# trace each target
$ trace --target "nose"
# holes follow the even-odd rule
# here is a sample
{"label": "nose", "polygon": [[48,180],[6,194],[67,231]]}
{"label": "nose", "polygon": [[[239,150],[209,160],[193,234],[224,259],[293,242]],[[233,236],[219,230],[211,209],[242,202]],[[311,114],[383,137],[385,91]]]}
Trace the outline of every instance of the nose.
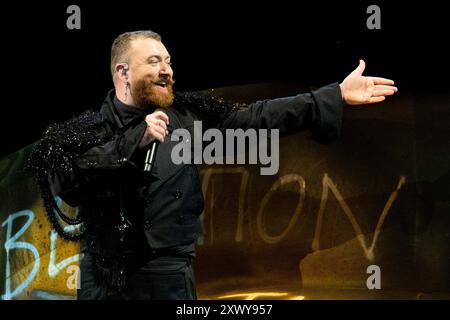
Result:
{"label": "nose", "polygon": [[171,68],[170,64],[167,63],[163,61],[161,63],[160,73],[161,75],[172,76],[173,74],[172,68]]}

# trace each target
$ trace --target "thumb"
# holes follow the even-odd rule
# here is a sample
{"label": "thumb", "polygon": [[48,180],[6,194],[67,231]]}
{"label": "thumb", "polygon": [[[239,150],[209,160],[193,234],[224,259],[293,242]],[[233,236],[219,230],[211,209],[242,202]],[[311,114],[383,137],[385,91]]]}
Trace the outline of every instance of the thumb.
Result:
{"label": "thumb", "polygon": [[364,73],[365,67],[366,66],[364,60],[360,59],[359,62],[360,62],[358,66],[354,71],[355,72],[359,75],[362,75],[363,71]]}

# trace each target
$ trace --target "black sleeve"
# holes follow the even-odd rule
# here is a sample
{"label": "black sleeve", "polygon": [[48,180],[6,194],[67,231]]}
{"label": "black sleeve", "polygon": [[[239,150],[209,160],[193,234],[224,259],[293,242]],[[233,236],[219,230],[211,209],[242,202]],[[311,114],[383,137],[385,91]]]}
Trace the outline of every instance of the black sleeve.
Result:
{"label": "black sleeve", "polygon": [[280,136],[284,136],[306,130],[312,131],[312,138],[321,143],[332,143],[339,137],[342,119],[343,101],[340,88],[337,82],[313,91],[310,93],[300,94],[296,96],[269,100],[258,101],[241,110],[234,112],[221,122],[217,124],[217,128],[221,130],[239,128],[246,129],[250,128],[259,129],[280,129]]}
{"label": "black sleeve", "polygon": [[74,157],[75,159],[74,164],[70,170],[53,170],[49,175],[53,193],[61,197],[66,203],[72,206],[77,206],[86,202],[92,201],[93,197],[97,197],[109,192],[108,188],[109,182],[136,174],[138,170],[133,157],[137,149],[146,128],[146,123],[143,121],[122,132],[118,132],[110,141],[90,148],[86,151]]}
{"label": "black sleeve", "polygon": [[147,124],[143,121],[129,128],[123,132],[120,132],[115,135],[111,141],[91,148],[79,156],[77,158],[77,164],[80,169],[86,172],[91,171],[91,169],[95,169],[94,171],[105,171],[114,170],[121,167],[125,163],[132,162],[132,158],[143,136]]}

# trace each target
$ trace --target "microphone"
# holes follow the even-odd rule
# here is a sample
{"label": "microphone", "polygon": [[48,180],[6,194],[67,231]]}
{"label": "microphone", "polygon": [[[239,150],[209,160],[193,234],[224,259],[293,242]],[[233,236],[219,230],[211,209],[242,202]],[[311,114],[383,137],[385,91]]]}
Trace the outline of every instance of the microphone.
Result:
{"label": "microphone", "polygon": [[[144,165],[144,172],[151,173],[151,171],[154,165],[155,160],[158,147],[160,143],[159,141],[155,139],[155,140],[150,143],[150,146],[148,150],[147,149],[146,157]],[[154,111],[160,111],[165,112],[164,108],[159,108]]]}
{"label": "microphone", "polygon": [[144,167],[144,171],[150,173],[151,173],[156,156],[157,149],[159,144],[159,141],[155,140],[150,143],[150,147],[147,152]]}

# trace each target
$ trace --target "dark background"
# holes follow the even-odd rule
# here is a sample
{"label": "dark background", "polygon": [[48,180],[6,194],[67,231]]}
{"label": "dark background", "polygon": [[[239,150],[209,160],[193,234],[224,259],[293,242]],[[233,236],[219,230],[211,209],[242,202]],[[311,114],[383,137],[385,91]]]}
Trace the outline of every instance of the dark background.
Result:
{"label": "dark background", "polygon": [[[261,3],[240,1],[179,2],[171,1],[127,1],[116,2],[66,1],[2,4],[3,99],[1,133],[2,143],[0,158],[39,139],[44,129],[53,122],[66,120],[86,109],[98,109],[112,83],[109,71],[110,47],[115,37],[122,32],[141,29],[150,29],[160,33],[173,59],[177,90],[198,90],[225,86],[267,82],[299,83],[311,86],[319,86],[342,80],[358,65],[358,59],[363,58],[367,65],[365,74],[387,77],[395,80],[401,94],[426,95],[440,95],[448,93],[449,50],[447,46],[449,29],[445,6],[428,2],[410,2],[391,4],[376,2],[344,3],[335,4],[324,2],[311,3],[303,1]],[[366,28],[367,8],[372,3],[381,7],[381,30],[370,30]],[[77,4],[81,9],[81,30],[68,30],[66,26],[67,6]]]}

